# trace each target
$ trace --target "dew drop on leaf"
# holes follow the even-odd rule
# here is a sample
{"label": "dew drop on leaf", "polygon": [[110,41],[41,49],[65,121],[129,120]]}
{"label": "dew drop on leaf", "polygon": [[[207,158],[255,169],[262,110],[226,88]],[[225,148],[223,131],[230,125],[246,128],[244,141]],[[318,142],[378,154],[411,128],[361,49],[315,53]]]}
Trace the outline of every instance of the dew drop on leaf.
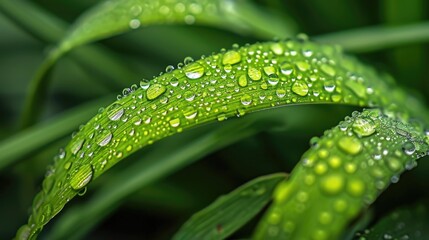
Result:
{"label": "dew drop on leaf", "polygon": [[415,146],[412,142],[408,141],[403,144],[402,148],[405,154],[410,155],[412,155],[415,151],[416,150]]}
{"label": "dew drop on leaf", "polygon": [[262,76],[262,74],[260,70],[256,68],[252,67],[249,67],[248,71],[248,75],[250,79],[254,80],[252,81],[257,81],[261,80]]}
{"label": "dew drop on leaf", "polygon": [[157,98],[163,94],[166,90],[166,88],[160,84],[153,84],[147,89],[147,93],[146,96],[148,100],[153,100]]}
{"label": "dew drop on leaf", "polygon": [[372,135],[375,131],[375,126],[374,122],[370,119],[360,118],[358,118],[353,122],[352,127],[354,132],[359,136],[368,136]]}
{"label": "dew drop on leaf", "polygon": [[119,120],[122,116],[124,113],[124,109],[122,105],[118,103],[116,103],[108,107],[107,111],[107,115],[110,120],[115,121]]}
{"label": "dew drop on leaf", "polygon": [[73,176],[70,181],[70,184],[73,189],[77,191],[83,188],[92,180],[93,174],[93,169],[92,165],[88,164],[84,164],[86,165],[81,166],[78,170]]}
{"label": "dew drop on leaf", "polygon": [[232,65],[240,62],[241,60],[241,54],[236,51],[233,50],[226,52],[223,56],[222,60],[222,64],[227,65]]}
{"label": "dew drop on leaf", "polygon": [[79,139],[77,140],[72,142],[71,147],[70,145],[70,149],[72,153],[72,154],[76,155],[79,150],[81,149],[83,144],[85,140],[83,139]]}
{"label": "dew drop on leaf", "polygon": [[309,90],[308,85],[305,83],[301,81],[296,81],[292,86],[292,92],[300,96],[306,96],[308,94]]}
{"label": "dew drop on leaf", "polygon": [[248,83],[247,78],[247,76],[243,74],[244,75],[241,75],[239,76],[237,82],[238,80],[238,85],[241,87],[246,87]]}
{"label": "dew drop on leaf", "polygon": [[320,182],[320,187],[323,192],[327,194],[336,194],[340,192],[344,187],[344,183],[345,181],[343,176],[339,174],[330,174],[332,175],[325,176]]}
{"label": "dew drop on leaf", "polygon": [[281,73],[288,76],[292,74],[294,69],[293,63],[292,65],[290,62],[284,62],[280,65],[280,69]]}
{"label": "dew drop on leaf", "polygon": [[362,145],[358,139],[354,137],[348,136],[346,137],[341,137],[338,141],[338,147],[346,153],[348,154],[355,155],[359,153],[362,149]]}
{"label": "dew drop on leaf", "polygon": [[104,130],[98,135],[97,136],[96,141],[99,146],[106,146],[111,140],[113,135],[112,134],[109,130]]}
{"label": "dew drop on leaf", "polygon": [[203,76],[205,72],[205,68],[200,64],[196,62],[194,63],[192,63],[186,66],[184,69],[186,77],[190,79],[197,79]]}

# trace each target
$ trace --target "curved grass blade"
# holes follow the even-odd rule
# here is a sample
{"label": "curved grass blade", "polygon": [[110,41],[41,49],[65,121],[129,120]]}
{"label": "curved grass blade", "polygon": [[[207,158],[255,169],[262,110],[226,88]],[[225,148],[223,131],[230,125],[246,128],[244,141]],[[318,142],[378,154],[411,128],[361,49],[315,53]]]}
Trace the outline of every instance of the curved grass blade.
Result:
{"label": "curved grass blade", "polygon": [[70,199],[84,190],[88,183],[127,156],[139,149],[165,137],[198,125],[216,120],[221,121],[234,116],[242,116],[247,113],[276,106],[309,103],[332,103],[362,106],[367,105],[377,105],[388,106],[391,111],[406,116],[409,110],[416,116],[425,117],[422,106],[413,98],[409,98],[401,91],[395,89],[380,80],[379,76],[373,70],[342,54],[342,50],[337,47],[318,45],[302,39],[249,45],[241,48],[235,47],[229,51],[207,57],[194,62],[188,57],[180,68],[175,70],[171,69],[151,81],[142,81],[139,88],[135,85],[120,99],[101,112],[85,125],[74,137],[51,168],[43,183],[43,190],[36,196],[33,206],[33,212],[27,225],[21,228],[19,236],[33,238],[51,218],[57,214]]}
{"label": "curved grass blade", "polygon": [[325,132],[324,136],[314,143],[311,149],[304,154],[300,162],[291,173],[289,180],[285,181],[276,189],[273,204],[258,228],[254,239],[337,239],[350,221],[358,215],[360,211],[373,202],[381,192],[387,188],[392,182],[397,182],[401,173],[405,170],[409,170],[416,166],[416,159],[428,155],[429,145],[429,139],[421,125],[411,123],[403,118],[387,116],[379,109],[373,109],[354,113],[334,128]]}
{"label": "curved grass blade", "polygon": [[429,212],[427,204],[418,204],[411,207],[396,209],[380,220],[371,228],[355,235],[355,239],[409,239],[418,240],[429,239]]}
{"label": "curved grass blade", "polygon": [[343,32],[331,33],[314,37],[314,39],[322,43],[336,44],[340,44],[345,50],[355,52],[369,52],[407,44],[426,42],[429,42],[429,21],[397,26],[375,26],[364,28],[349,30]]}
{"label": "curved grass blade", "polygon": [[[145,161],[136,161],[130,166],[114,175],[110,175],[102,187],[95,192],[89,202],[69,209],[62,214],[46,237],[48,239],[63,239],[67,237],[71,240],[81,238],[119,205],[126,197],[156,181],[207,155],[224,147],[256,134],[269,128],[274,129],[279,127],[293,129],[302,124],[311,124],[312,121],[307,118],[309,112],[314,113],[317,109],[309,109],[305,111],[298,111],[292,107],[269,112],[254,114],[245,118],[226,122],[218,126],[210,126],[197,128],[179,135],[174,135],[159,142],[153,151],[144,152],[140,158]],[[164,149],[169,149],[168,153]]]}
{"label": "curved grass blade", "polygon": [[266,206],[271,199],[273,191],[279,182],[285,179],[288,175],[281,173],[259,177],[249,182],[229,193],[220,197],[207,207],[192,216],[181,228],[173,238],[174,240],[195,239],[224,239],[232,234],[255,216],[262,208]]}
{"label": "curved grass blade", "polygon": [[[291,34],[290,30],[292,27],[284,25],[275,20],[269,15],[261,15],[259,10],[253,7],[246,1],[234,1],[224,0],[220,1],[198,0],[175,1],[165,0],[156,1],[150,0],[114,0],[101,3],[82,16],[76,23],[69,33],[49,55],[41,65],[30,84],[29,93],[25,101],[21,126],[26,127],[32,124],[38,115],[37,107],[44,98],[45,92],[44,88],[49,78],[49,74],[53,66],[61,56],[75,47],[124,32],[136,29],[142,26],[157,24],[183,23],[190,24],[198,23],[236,30],[237,31],[258,29],[257,30],[263,31],[262,35],[270,34],[270,37],[277,36],[287,36]],[[258,24],[253,24],[256,17]],[[249,20],[246,16],[252,16],[253,18]]]}

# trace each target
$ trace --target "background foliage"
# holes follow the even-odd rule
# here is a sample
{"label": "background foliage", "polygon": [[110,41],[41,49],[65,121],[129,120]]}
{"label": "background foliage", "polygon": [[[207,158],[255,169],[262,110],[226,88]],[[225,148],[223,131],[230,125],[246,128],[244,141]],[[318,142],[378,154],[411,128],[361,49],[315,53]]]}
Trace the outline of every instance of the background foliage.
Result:
{"label": "background foliage", "polygon": [[[25,222],[33,196],[39,189],[47,166],[59,149],[69,141],[71,133],[96,113],[98,108],[112,102],[121,91],[132,84],[159,74],[168,65],[180,62],[188,55],[196,59],[237,43],[241,45],[271,38],[227,28],[190,25],[155,25],[104,40],[95,45],[99,54],[91,54],[92,61],[109,69],[106,73],[78,57],[93,50],[83,48],[65,56],[51,73],[52,81],[42,86],[49,98],[36,106],[37,122],[32,128],[23,129],[20,123],[29,83],[50,47],[61,38],[68,27],[79,15],[99,1],[63,1],[41,0],[26,2],[1,0],[0,5],[0,40],[1,104],[0,148],[2,152],[0,175],[0,238],[11,238],[18,227]],[[166,149],[183,149],[188,144],[201,149],[204,142],[193,141],[192,134],[199,136],[206,129],[214,129],[211,124],[184,136],[176,136],[149,147],[120,164],[92,184],[84,198],[75,200],[48,226],[41,236],[51,237],[69,233],[68,221],[72,221],[79,208],[88,210],[91,203],[106,204],[102,214],[90,215],[87,220],[95,222],[72,233],[74,238],[104,239],[109,238],[164,239],[172,235],[186,219],[221,195],[256,177],[280,171],[289,172],[306,149],[310,138],[335,125],[355,109],[349,106],[297,106],[273,110],[273,115],[289,115],[284,123],[278,124],[266,120],[266,124],[277,124],[275,128],[255,125],[244,140],[229,143],[196,156],[190,150],[183,150],[185,157],[195,158],[195,163],[187,166],[175,165],[173,173],[120,198],[113,196],[100,202],[98,195],[113,188],[122,188],[111,183],[116,179],[131,177],[120,173],[134,167],[134,162],[147,158],[155,159]],[[289,25],[292,33],[304,32],[317,41],[332,41],[343,46],[362,60],[393,75],[400,86],[412,92],[429,104],[428,60],[429,44],[413,37],[394,43],[403,36],[413,36],[412,30],[416,23],[427,23],[429,5],[424,0],[402,1],[288,1],[260,0],[252,2],[255,6],[275,16]],[[413,203],[426,198],[428,162],[422,159],[418,168],[401,176],[401,181],[393,185],[376,201],[368,215],[371,223],[400,205]],[[364,29],[370,26],[404,26],[399,34],[388,39],[371,31],[362,31],[355,35],[340,34],[352,29]],[[236,233],[235,237],[248,237],[253,223]],[[15,21],[22,15],[30,21]],[[18,6],[15,11],[9,11],[14,5]],[[429,27],[418,31],[429,32]],[[186,142],[182,146],[176,142]],[[141,165],[140,172],[146,165]]]}

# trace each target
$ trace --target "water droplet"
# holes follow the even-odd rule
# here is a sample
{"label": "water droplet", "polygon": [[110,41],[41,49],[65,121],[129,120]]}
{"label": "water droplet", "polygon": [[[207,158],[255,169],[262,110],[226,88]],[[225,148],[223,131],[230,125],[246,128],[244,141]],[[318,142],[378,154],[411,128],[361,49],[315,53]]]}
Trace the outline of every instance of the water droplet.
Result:
{"label": "water droplet", "polygon": [[111,140],[113,135],[112,134],[109,130],[104,130],[97,136],[96,141],[99,146],[106,146]]}
{"label": "water droplet", "polygon": [[346,137],[341,137],[338,142],[338,147],[346,153],[351,155],[355,155],[359,153],[362,149],[362,145],[358,139],[354,137],[350,136],[344,136]]}
{"label": "water droplet", "polygon": [[188,56],[189,57],[185,57],[184,62],[185,65],[188,65],[194,62],[194,59],[193,58]]}
{"label": "water droplet", "polygon": [[172,77],[170,80],[170,82],[171,86],[176,87],[178,86],[179,82],[179,81],[176,77]]}
{"label": "water droplet", "polygon": [[79,139],[77,140],[72,142],[70,146],[70,150],[72,153],[72,154],[76,155],[80,149],[81,149],[83,144],[85,140],[83,139]]}
{"label": "water droplet", "polygon": [[184,68],[185,74],[189,79],[197,79],[203,76],[205,72],[205,70],[203,66],[201,64],[197,63],[193,63],[188,65]]}
{"label": "water droplet", "polygon": [[180,124],[180,118],[175,118],[171,120],[170,119],[169,123],[171,127],[175,127],[174,128],[179,126]]}
{"label": "water droplet", "polygon": [[148,100],[153,100],[157,98],[163,94],[165,91],[166,93],[166,89],[163,85],[159,84],[155,84],[153,85],[152,85],[147,89],[146,96]]}
{"label": "water droplet", "polygon": [[196,111],[194,107],[190,106],[188,106],[182,111],[184,116],[186,117],[184,118],[191,120],[191,119],[195,119],[195,116],[196,118],[198,112]]}
{"label": "water droplet", "polygon": [[136,29],[139,27],[140,27],[141,23],[139,19],[132,19],[131,21],[130,19],[129,26],[131,29]]}
{"label": "water droplet", "polygon": [[322,224],[330,224],[332,222],[333,218],[333,216],[328,212],[322,212],[319,217],[319,222]]}
{"label": "water droplet", "polygon": [[358,197],[362,196],[365,190],[365,185],[361,180],[357,179],[352,179],[354,180],[349,180],[348,184],[347,185],[347,191],[351,196]]}
{"label": "water droplet", "polygon": [[277,74],[272,74],[268,76],[268,83],[273,86],[277,85],[279,81],[279,78]]}
{"label": "water droplet", "polygon": [[324,89],[328,92],[330,93],[334,91],[336,87],[335,82],[330,80],[328,80],[324,82]]}
{"label": "water droplet", "polygon": [[297,68],[301,71],[306,71],[310,69],[310,65],[307,62],[303,61],[298,61],[300,62],[296,62],[296,64]]}
{"label": "water droplet", "polygon": [[332,174],[323,178],[320,182],[320,186],[322,191],[327,194],[335,194],[339,193],[343,189],[345,181],[342,175],[338,174]]}
{"label": "water droplet", "polygon": [[250,67],[249,66],[248,73],[249,78],[253,80],[253,81],[257,81],[261,80],[262,76],[262,74],[260,70],[256,68]]}
{"label": "water droplet", "polygon": [[238,80],[238,85],[241,87],[246,87],[248,83],[246,75],[242,74],[244,75],[241,75],[239,76],[237,82]]}
{"label": "water droplet", "polygon": [[241,98],[241,100],[240,98],[242,104],[246,106],[250,105],[252,103],[252,99],[250,95],[246,94],[244,94]]}
{"label": "water droplet", "polygon": [[140,87],[145,90],[149,88],[150,84],[150,81],[146,79],[144,79],[140,81]]}
{"label": "water droplet", "polygon": [[225,65],[232,65],[240,62],[241,60],[241,54],[236,51],[232,50],[227,52],[223,55],[222,62]]}
{"label": "water droplet", "polygon": [[368,136],[372,135],[375,131],[375,127],[376,128],[374,123],[371,119],[357,118],[352,125],[353,131],[359,136]]}
{"label": "water droplet", "polygon": [[272,43],[270,46],[271,51],[275,54],[278,55],[282,55],[284,52],[283,46],[279,43]]}
{"label": "water droplet", "polygon": [[92,180],[93,174],[93,169],[92,165],[88,164],[82,165],[79,169],[70,180],[70,184],[73,189],[77,191],[83,188]]}
{"label": "water droplet", "polygon": [[281,98],[285,97],[286,94],[286,90],[282,89],[276,89],[276,93],[277,97]]}
{"label": "water droplet", "polygon": [[301,81],[296,81],[292,86],[292,91],[296,94],[300,96],[306,96],[308,93],[309,89],[307,84]]}
{"label": "water droplet", "polygon": [[412,155],[416,150],[415,145],[411,142],[408,141],[403,144],[402,148],[405,154],[410,155]]}
{"label": "water droplet", "polygon": [[292,63],[288,62],[283,62],[280,66],[280,70],[282,74],[290,76],[288,75],[291,75],[293,73],[294,67]]}
{"label": "water droplet", "polygon": [[328,75],[332,77],[335,76],[336,72],[335,69],[330,66],[326,64],[322,64],[320,67],[321,70]]}
{"label": "water droplet", "polygon": [[122,116],[124,112],[124,109],[122,105],[118,103],[115,103],[108,107],[107,111],[107,115],[110,120],[115,121],[119,120]]}
{"label": "water droplet", "polygon": [[165,70],[166,73],[169,73],[173,71],[174,70],[174,66],[170,65],[168,65]]}

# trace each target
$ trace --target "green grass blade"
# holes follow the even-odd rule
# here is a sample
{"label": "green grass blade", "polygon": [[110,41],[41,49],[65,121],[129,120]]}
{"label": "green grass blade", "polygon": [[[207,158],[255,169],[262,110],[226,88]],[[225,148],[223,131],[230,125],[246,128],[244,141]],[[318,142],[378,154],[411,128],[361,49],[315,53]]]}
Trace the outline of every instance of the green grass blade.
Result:
{"label": "green grass blade", "polygon": [[337,239],[350,221],[358,215],[360,211],[376,200],[378,195],[389,186],[391,182],[397,182],[401,173],[405,170],[409,170],[416,166],[416,159],[428,155],[429,145],[429,140],[421,124],[413,124],[399,117],[387,116],[380,110],[374,109],[354,113],[336,127],[325,132],[324,136],[313,145],[311,149],[304,154],[300,162],[291,173],[289,180],[283,182],[276,190],[273,204],[258,228],[254,239]]}
{"label": "green grass blade", "polygon": [[[0,150],[2,153],[0,156],[0,170],[12,164],[42,147],[70,133],[77,128],[79,124],[83,123],[92,117],[96,113],[99,106],[107,103],[114,97],[112,96],[94,101],[72,109],[50,120],[46,121],[20,132],[15,135],[0,142]],[[37,138],[37,142],[33,140]]]}
{"label": "green grass blade", "polygon": [[356,235],[355,239],[407,239],[420,240],[429,239],[429,212],[427,204],[418,204],[414,206],[400,208],[393,211],[378,221],[374,226],[367,230],[357,234]]}
{"label": "green grass blade", "polygon": [[175,70],[170,70],[149,82],[142,81],[139,89],[135,84],[123,97],[106,108],[81,128],[61,154],[44,181],[44,189],[36,197],[28,224],[21,229],[20,234],[33,238],[51,218],[61,211],[64,205],[87,186],[89,182],[132,153],[158,140],[201,124],[217,120],[222,121],[235,116],[242,116],[248,113],[277,106],[316,103],[329,103],[368,106],[380,105],[388,107],[390,111],[407,116],[409,111],[415,116],[425,118],[422,106],[414,99],[407,97],[404,93],[383,82],[373,70],[342,54],[341,48],[320,45],[301,39],[250,45],[213,55],[194,62],[190,59],[185,59],[185,64]]}
{"label": "green grass blade", "polygon": [[182,239],[224,239],[229,236],[253,218],[271,199],[273,191],[279,182],[286,178],[286,174],[280,173],[259,177],[247,183],[233,191],[225,195],[220,197],[207,207],[192,216],[181,228],[173,238],[177,240]]}
{"label": "green grass blade", "polygon": [[366,52],[375,51],[392,47],[424,42],[429,42],[429,22],[425,22],[422,22],[398,26],[380,26],[370,27],[328,34],[314,37],[314,40],[322,43],[339,44],[348,51],[357,52]]}

